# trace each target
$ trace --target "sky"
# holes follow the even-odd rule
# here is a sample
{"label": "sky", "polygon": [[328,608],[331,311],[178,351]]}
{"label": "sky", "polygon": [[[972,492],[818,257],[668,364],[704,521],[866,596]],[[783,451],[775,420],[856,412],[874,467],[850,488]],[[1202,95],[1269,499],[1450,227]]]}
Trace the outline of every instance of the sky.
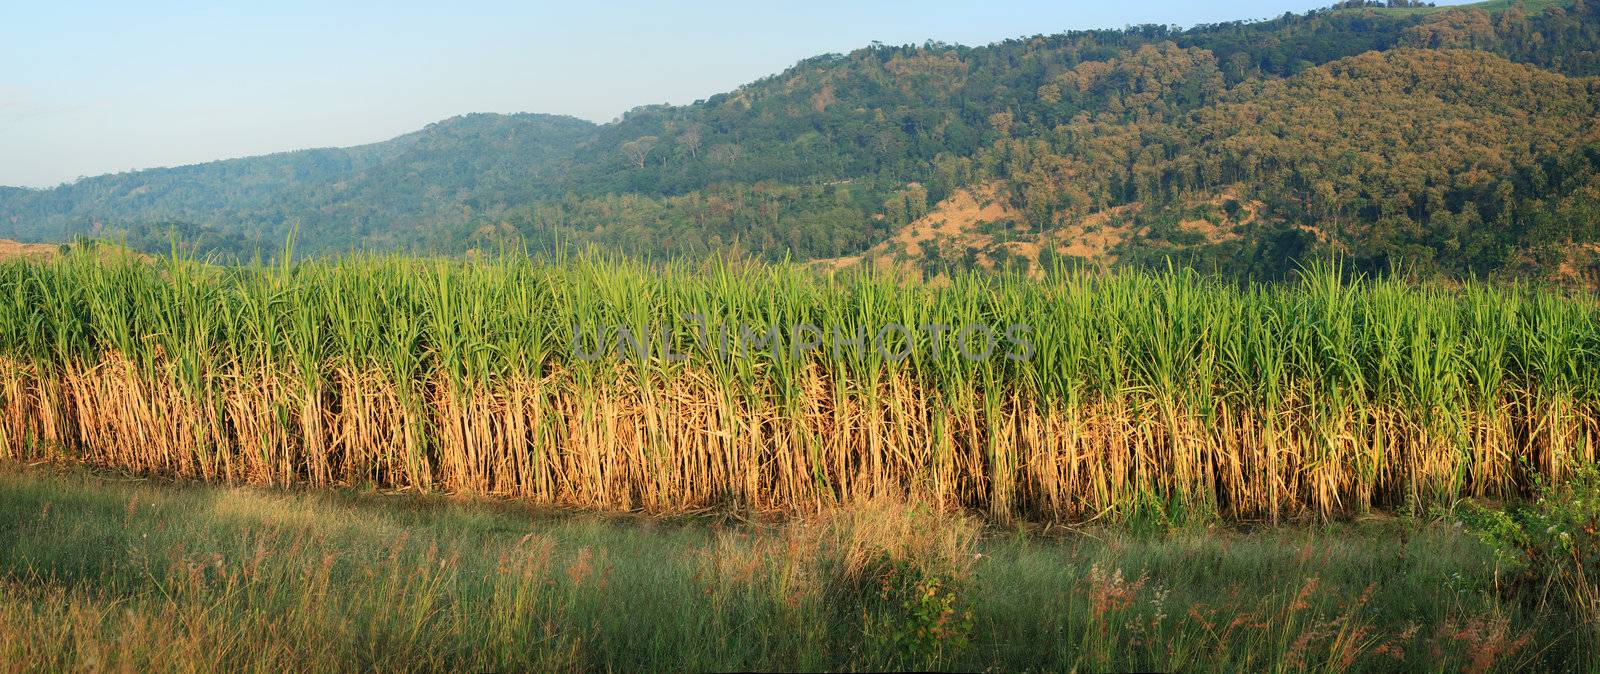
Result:
{"label": "sky", "polygon": [[599,0],[555,2],[254,2],[40,2],[0,0],[0,185],[46,187],[85,176],[314,147],[345,146],[385,140],[454,115],[472,112],[544,112],[607,122],[634,106],[659,103],[686,104],[778,72],[806,57],[864,47],[873,41],[902,45],[929,39],[975,46],[1012,37],[1145,23],[1192,24],[1239,19],[1259,19],[1331,4],[1332,0],[1209,0],[1117,2],[1079,0],[862,2],[826,0],[776,3],[727,1],[636,3]]}

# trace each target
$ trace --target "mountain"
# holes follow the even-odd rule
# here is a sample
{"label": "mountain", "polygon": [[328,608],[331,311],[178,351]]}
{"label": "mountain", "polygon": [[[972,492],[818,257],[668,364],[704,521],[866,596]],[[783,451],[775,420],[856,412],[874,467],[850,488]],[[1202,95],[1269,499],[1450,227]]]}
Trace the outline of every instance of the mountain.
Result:
{"label": "mountain", "polygon": [[871,258],[881,264],[931,268],[1067,257],[1086,263],[1181,260],[1213,269],[1248,269],[1253,276],[1270,276],[1292,268],[1294,259],[1316,252],[1340,254],[1369,271],[1382,272],[1399,263],[1428,272],[1487,274],[1531,265],[1518,254],[1557,254],[1543,263],[1552,269],[1570,261],[1558,255],[1583,251],[1570,245],[1600,238],[1600,79],[1568,77],[1474,51],[1398,49],[1340,59],[1287,78],[1253,82],[1215,93],[1212,103],[1179,114],[1168,109],[1168,90],[1216,80],[1205,55],[1172,48],[1066,72],[1057,80],[1090,96],[1125,69],[1162,73],[1109,94],[1136,105],[1138,121],[1076,119],[1047,133],[1004,139],[979,156],[992,166],[975,168],[967,186],[865,253],[834,261],[835,265]]}
{"label": "mountain", "polygon": [[1395,267],[1451,275],[1553,276],[1587,271],[1597,238],[1596,78],[1600,73],[1600,11],[1586,0],[1494,1],[1466,7],[1378,6],[1360,2],[1265,21],[1040,35],[976,47],[940,44],[872,47],[808,59],[781,73],[690,105],[641,107],[606,125],[540,115],[467,115],[381,144],[317,150],[91,178],[50,190],[0,191],[0,237],[47,240],[110,230],[156,242],[155,231],[210,238],[221,250],[275,244],[297,225],[301,250],[336,251],[354,246],[460,252],[514,243],[542,250],[594,244],[641,256],[696,256],[731,247],[762,257],[884,264],[933,273],[956,265],[1037,268],[1063,258],[1086,264],[1181,264],[1267,276],[1281,274],[1303,257],[1339,254],[1374,272]]}
{"label": "mountain", "polygon": [[0,189],[0,237],[57,240],[80,234],[94,235],[130,223],[180,223],[222,235],[243,235],[272,247],[280,246],[292,227],[299,227],[317,248],[336,248],[351,245],[391,246],[403,243],[408,230],[448,221],[475,210],[533,198],[582,141],[592,135],[595,124],[569,117],[527,114],[508,115],[470,114],[446,120],[388,141],[355,147],[306,150],[93,177],[49,190]]}

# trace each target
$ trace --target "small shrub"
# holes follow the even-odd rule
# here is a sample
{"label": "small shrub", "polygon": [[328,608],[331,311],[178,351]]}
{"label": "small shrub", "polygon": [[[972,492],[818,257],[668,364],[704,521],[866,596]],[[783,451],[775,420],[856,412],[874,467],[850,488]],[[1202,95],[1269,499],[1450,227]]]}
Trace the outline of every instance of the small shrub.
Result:
{"label": "small shrub", "polygon": [[[869,662],[857,663],[871,668],[934,669],[952,662],[970,645],[974,620],[966,592],[977,555],[975,549],[980,525],[972,519],[878,498],[828,515],[811,525],[794,528],[801,539],[820,538],[816,545],[819,577],[830,578],[838,619],[858,612]],[[892,659],[887,662],[876,661],[881,657]]]}
{"label": "small shrub", "polygon": [[1541,604],[1554,597],[1564,602],[1572,614],[1600,636],[1600,468],[1590,465],[1580,469],[1566,480],[1554,485],[1541,482],[1537,499],[1529,505],[1505,510],[1470,508],[1463,513],[1463,520],[1481,539],[1494,548],[1499,560],[1510,572],[1510,590],[1526,592],[1528,598]]}
{"label": "small shrub", "polygon": [[927,574],[917,565],[884,557],[877,573],[877,593],[867,601],[863,611],[863,634],[877,652],[893,654],[901,660],[901,665],[926,670],[935,668],[970,646],[974,615],[957,590],[960,582],[955,578]]}

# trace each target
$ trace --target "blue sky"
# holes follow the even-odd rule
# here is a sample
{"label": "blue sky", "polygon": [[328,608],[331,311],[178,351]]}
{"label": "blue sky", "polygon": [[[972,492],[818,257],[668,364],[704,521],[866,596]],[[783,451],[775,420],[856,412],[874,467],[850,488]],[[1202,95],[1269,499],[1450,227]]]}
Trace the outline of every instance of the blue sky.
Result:
{"label": "blue sky", "polygon": [[1329,4],[1332,0],[950,2],[942,0],[869,3],[827,0],[774,4],[722,1],[694,3],[544,2],[326,2],[230,3],[106,2],[58,3],[0,0],[0,185],[47,186],[89,175],[319,146],[342,146],[382,140],[466,112],[549,112],[606,122],[633,106],[654,103],[684,104],[782,70],[802,58],[826,52],[845,52],[875,40],[895,44],[931,39],[974,45],[1025,35],[1143,23],[1191,24],[1223,20],[1262,18]]}

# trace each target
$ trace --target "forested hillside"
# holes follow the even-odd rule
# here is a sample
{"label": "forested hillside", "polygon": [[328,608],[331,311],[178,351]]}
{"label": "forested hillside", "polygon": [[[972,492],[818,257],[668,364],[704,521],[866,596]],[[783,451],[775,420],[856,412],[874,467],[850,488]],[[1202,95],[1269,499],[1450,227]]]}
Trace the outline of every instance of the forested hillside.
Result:
{"label": "forested hillside", "polygon": [[575,118],[526,114],[510,115],[472,114],[449,119],[386,142],[348,148],[316,149],[87,178],[52,190],[29,191],[0,188],[0,238],[61,239],[77,235],[100,236],[123,232],[145,244],[165,248],[169,230],[225,250],[246,249],[261,243],[271,250],[281,246],[292,228],[300,228],[301,241],[314,249],[336,249],[354,245],[391,246],[413,241],[417,229],[469,219],[482,201],[529,200],[541,195],[540,187],[593,131],[595,125]]}
{"label": "forested hillside", "polygon": [[275,246],[298,226],[300,250],[333,251],[358,246],[460,252],[512,244],[541,250],[595,244],[642,256],[698,255],[734,248],[754,256],[887,264],[933,272],[960,265],[1037,267],[1065,257],[1092,264],[1186,264],[1273,277],[1303,258],[1339,253],[1376,272],[1398,265],[1441,274],[1579,278],[1588,273],[1600,215],[1600,2],[1497,2],[1461,8],[1343,6],[1266,21],[1042,35],[977,47],[937,44],[873,47],[807,59],[787,71],[688,106],[643,106],[606,125],[540,115],[467,115],[388,142],[103,176],[44,191],[0,190],[0,238],[43,240],[124,232],[135,245],[157,245],[173,232],[228,252]]}

